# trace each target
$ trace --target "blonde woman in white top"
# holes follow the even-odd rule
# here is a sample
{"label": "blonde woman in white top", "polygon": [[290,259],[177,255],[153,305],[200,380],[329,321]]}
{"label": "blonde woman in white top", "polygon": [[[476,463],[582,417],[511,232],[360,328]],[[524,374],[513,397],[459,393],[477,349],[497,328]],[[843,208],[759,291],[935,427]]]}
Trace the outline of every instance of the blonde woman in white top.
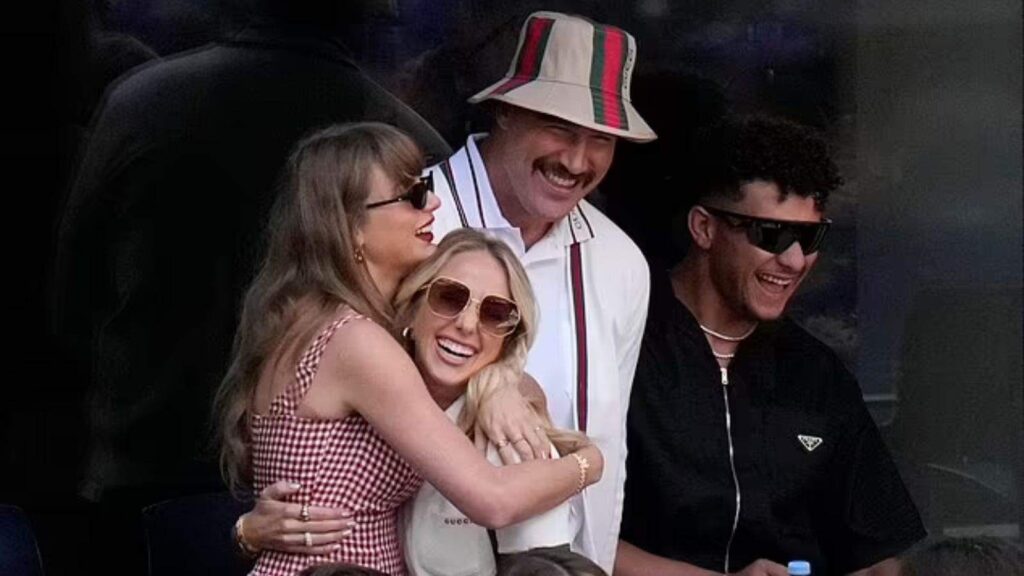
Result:
{"label": "blonde woman in white top", "polygon": [[[515,451],[506,449],[515,439],[491,439],[484,437],[475,423],[480,407],[499,388],[519,382],[524,376],[523,368],[536,329],[535,301],[524,269],[509,248],[502,242],[464,228],[445,237],[435,254],[403,281],[396,295],[396,325],[408,327],[403,336],[433,398],[452,420],[486,450],[489,460],[499,466],[503,457],[515,459]],[[405,509],[403,543],[409,573],[421,576],[494,575],[495,561],[487,529],[473,523],[429,484],[425,484]],[[495,531],[498,553],[521,552],[532,548],[568,545],[571,539],[568,502],[554,509],[514,525]],[[532,406],[546,426],[544,430],[555,446],[551,455],[574,452],[589,440],[580,433],[553,429],[542,401]],[[509,328],[494,328],[495,304],[500,307],[503,301],[511,301],[518,308],[518,324],[510,334],[503,333]],[[470,303],[476,306],[476,315],[466,313]]]}

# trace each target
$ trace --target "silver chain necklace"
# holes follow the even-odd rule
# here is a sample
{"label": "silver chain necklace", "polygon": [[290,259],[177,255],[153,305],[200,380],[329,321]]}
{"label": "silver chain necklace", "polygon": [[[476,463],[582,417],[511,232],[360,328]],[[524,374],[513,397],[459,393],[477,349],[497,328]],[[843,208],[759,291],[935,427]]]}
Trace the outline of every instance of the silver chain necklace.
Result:
{"label": "silver chain necklace", "polygon": [[[731,336],[720,333],[709,328],[699,323],[698,324],[701,330],[707,335],[728,342],[739,342],[750,336],[759,325],[756,321],[747,332],[739,336]],[[717,352],[709,341],[709,346],[714,357],[718,360],[730,360],[734,358],[735,353],[730,353],[726,354]]]}
{"label": "silver chain necklace", "polygon": [[750,336],[757,327],[759,323],[755,322],[746,333],[739,336],[730,336],[715,331],[699,323],[699,327],[704,333],[724,341],[733,342],[739,342]]}

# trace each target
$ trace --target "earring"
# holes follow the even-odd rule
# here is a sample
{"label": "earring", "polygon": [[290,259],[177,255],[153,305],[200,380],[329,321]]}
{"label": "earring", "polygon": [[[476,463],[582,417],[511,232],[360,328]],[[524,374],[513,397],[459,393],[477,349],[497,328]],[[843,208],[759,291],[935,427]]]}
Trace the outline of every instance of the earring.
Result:
{"label": "earring", "polygon": [[411,329],[412,328],[407,326],[402,330],[401,335],[405,340],[411,340],[412,333]]}
{"label": "earring", "polygon": [[357,247],[354,251],[353,255],[356,262],[361,264],[365,261],[365,257],[363,251],[361,247]]}

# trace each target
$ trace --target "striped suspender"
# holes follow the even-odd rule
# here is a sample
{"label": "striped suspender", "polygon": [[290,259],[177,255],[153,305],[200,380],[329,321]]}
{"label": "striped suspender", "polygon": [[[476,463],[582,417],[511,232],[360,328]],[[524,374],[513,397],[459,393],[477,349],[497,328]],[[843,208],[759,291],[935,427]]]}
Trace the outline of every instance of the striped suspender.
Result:
{"label": "striped suspender", "polygon": [[588,366],[587,337],[583,275],[580,242],[574,242],[569,246],[570,268],[575,326],[577,377],[577,427],[580,432],[586,433],[588,421]]}
{"label": "striped suspender", "polygon": [[474,168],[472,158],[467,149],[467,158],[471,176],[472,178],[475,194],[475,198],[478,210],[478,214],[480,219],[480,227],[485,228],[487,227],[482,209],[482,203],[480,194],[480,190]]}
{"label": "striped suspender", "polygon": [[453,175],[449,159],[446,159],[439,167],[448,184],[450,192],[456,207],[462,227],[470,227],[463,208],[460,197],[456,189]]}

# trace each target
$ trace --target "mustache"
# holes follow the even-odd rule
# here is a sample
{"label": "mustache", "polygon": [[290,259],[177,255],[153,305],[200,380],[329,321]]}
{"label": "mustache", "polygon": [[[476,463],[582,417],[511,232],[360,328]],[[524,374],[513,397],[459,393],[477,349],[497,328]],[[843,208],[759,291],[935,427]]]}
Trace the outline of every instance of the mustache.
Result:
{"label": "mustache", "polygon": [[534,169],[538,171],[550,173],[557,177],[576,180],[581,187],[585,188],[591,184],[595,179],[595,175],[592,171],[588,171],[581,173],[573,173],[558,161],[554,160],[550,160],[538,159],[534,164]]}

